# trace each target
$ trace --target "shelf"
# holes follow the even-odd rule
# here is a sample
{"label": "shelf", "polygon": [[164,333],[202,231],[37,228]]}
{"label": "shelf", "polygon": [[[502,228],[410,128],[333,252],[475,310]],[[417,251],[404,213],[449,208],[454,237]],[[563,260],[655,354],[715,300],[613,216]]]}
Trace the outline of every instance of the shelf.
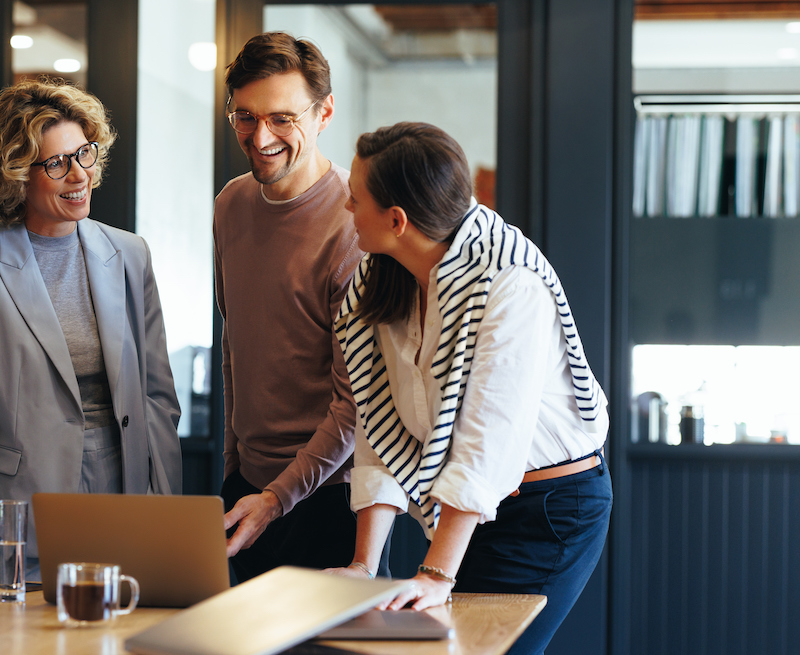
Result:
{"label": "shelf", "polygon": [[748,113],[763,115],[774,113],[800,113],[800,94],[732,94],[728,95],[712,94],[663,94],[661,95],[639,95],[634,98],[634,108],[638,113],[659,115],[691,113],[706,114],[718,113],[738,115]]}
{"label": "shelf", "polygon": [[729,215],[727,216],[637,216],[632,220],[637,221],[697,221],[708,222],[721,221],[725,222],[729,221],[744,222],[750,221],[757,223],[775,223],[779,224],[788,223],[796,223],[800,226],[800,216],[737,216]]}
{"label": "shelf", "polygon": [[751,444],[743,443],[706,445],[692,444],[673,445],[650,443],[628,444],[626,452],[629,459],[633,460],[692,461],[725,462],[729,463],[744,462],[748,463],[784,461],[793,464],[800,463],[800,445],[780,444]]}

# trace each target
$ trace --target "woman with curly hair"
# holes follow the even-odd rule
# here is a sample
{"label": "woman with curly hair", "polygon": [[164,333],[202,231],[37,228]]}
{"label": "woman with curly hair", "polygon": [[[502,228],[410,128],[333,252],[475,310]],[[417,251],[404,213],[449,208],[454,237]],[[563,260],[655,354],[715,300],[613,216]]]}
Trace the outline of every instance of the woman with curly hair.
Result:
{"label": "woman with curly hair", "polygon": [[[168,360],[162,313],[148,247],[142,238],[88,218],[92,192],[100,183],[115,135],[103,105],[93,96],[63,80],[23,81],[0,91],[0,372],[0,498],[27,500],[36,492],[143,493],[181,493],[181,456],[176,427],[180,413]],[[32,521],[28,541],[28,578],[37,579],[38,554]]]}

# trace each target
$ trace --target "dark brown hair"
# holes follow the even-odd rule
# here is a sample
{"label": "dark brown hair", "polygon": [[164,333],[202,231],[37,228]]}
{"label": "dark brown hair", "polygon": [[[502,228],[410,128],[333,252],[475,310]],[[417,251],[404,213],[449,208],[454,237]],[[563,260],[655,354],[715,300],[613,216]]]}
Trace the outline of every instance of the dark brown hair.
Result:
{"label": "dark brown hair", "polygon": [[[431,240],[441,243],[452,241],[471,203],[472,185],[468,162],[462,149],[455,140],[438,127],[424,123],[404,122],[361,135],[357,142],[356,155],[366,164],[366,186],[378,205],[385,209],[395,206],[402,207],[413,225]],[[362,317],[368,323],[387,323],[408,319],[414,306],[417,284],[413,275],[392,257],[378,254],[370,257],[365,289],[360,302]]]}
{"label": "dark brown hair", "polygon": [[234,60],[227,68],[225,80],[228,95],[254,81],[264,79],[276,74],[298,71],[302,74],[307,84],[312,100],[319,102],[325,99],[331,92],[329,64],[317,47],[308,40],[298,39],[284,32],[268,32],[253,37],[244,45]]}

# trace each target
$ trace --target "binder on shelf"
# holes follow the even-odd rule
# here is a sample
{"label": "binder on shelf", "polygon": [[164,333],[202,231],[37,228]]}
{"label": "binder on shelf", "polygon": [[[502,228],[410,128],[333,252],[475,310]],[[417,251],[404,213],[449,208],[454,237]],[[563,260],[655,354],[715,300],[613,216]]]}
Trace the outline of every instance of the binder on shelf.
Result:
{"label": "binder on shelf", "polygon": [[701,125],[701,115],[696,115],[673,116],[672,121],[675,127],[675,147],[674,158],[672,162],[673,169],[668,177],[673,182],[674,186],[669,196],[672,201],[668,211],[668,216],[679,217],[690,217],[696,214]]}
{"label": "binder on shelf", "polygon": [[797,217],[800,209],[800,114],[787,114],[784,119],[784,153],[783,164],[784,212],[785,217]]}
{"label": "binder on shelf", "polygon": [[648,145],[650,133],[649,122],[649,117],[640,115],[636,119],[634,139],[634,151],[633,208],[633,216],[640,217],[645,214],[645,200],[647,184],[647,171]]}
{"label": "binder on shelf", "polygon": [[742,115],[737,118],[735,183],[735,213],[737,217],[751,217],[757,215],[757,203],[756,190],[758,158],[759,134],[759,119],[749,115]]}
{"label": "binder on shelf", "polygon": [[735,216],[735,186],[736,164],[737,122],[735,117],[726,118],[726,122],[723,139],[723,157],[721,177],[720,207],[719,215],[724,216]]}
{"label": "binder on shelf", "polygon": [[782,181],[783,145],[783,117],[778,115],[767,118],[767,143],[763,208],[763,217],[779,217],[782,212],[782,192],[783,188]]}
{"label": "binder on shelf", "polygon": [[680,122],[677,117],[668,117],[667,124],[666,151],[664,193],[665,197],[665,214],[668,216],[675,216],[677,202],[679,170],[680,166],[679,155],[679,146],[681,126]]}
{"label": "binder on shelf", "polygon": [[720,194],[722,179],[722,169],[724,150],[724,139],[726,119],[721,115],[706,115],[702,120],[698,182],[698,192],[697,215],[704,217],[717,216],[720,211]]}
{"label": "binder on shelf", "polygon": [[667,116],[652,116],[648,122],[650,133],[648,139],[649,151],[647,161],[646,215],[650,216],[663,216],[665,209],[665,195],[664,191],[667,141]]}

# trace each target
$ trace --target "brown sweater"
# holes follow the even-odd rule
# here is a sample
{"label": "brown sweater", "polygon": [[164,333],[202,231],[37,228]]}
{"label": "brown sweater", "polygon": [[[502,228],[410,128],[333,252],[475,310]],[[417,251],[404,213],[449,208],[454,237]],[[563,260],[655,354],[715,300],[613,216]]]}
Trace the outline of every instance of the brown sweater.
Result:
{"label": "brown sweater", "polygon": [[217,299],[224,322],[222,341],[225,412],[225,477],[238,468],[247,482],[277,494],[286,513],[321,485],[349,481],[354,439],[355,409],[343,356],[331,326],[361,255],[351,214],[343,207],[349,195],[348,172],[335,164],[314,186],[294,200],[278,205],[268,203],[261,194],[260,184],[248,173],[229,182],[216,199],[214,221],[216,289]]}

